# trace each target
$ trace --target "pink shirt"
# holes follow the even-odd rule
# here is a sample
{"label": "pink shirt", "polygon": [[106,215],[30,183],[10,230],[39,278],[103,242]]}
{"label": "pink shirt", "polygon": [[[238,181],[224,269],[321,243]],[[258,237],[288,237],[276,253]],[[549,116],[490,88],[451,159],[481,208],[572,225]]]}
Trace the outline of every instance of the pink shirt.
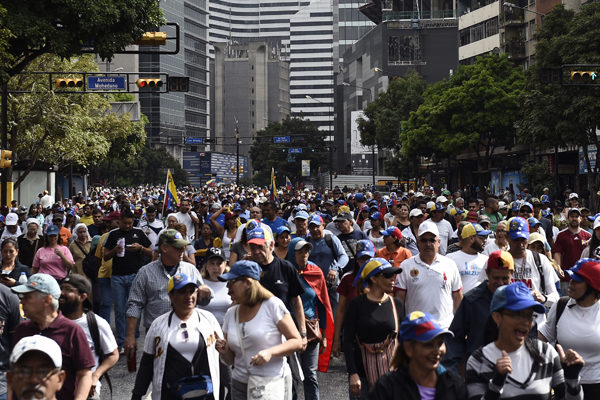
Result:
{"label": "pink shirt", "polygon": [[67,271],[61,258],[55,253],[55,249],[59,249],[71,263],[75,263],[70,250],[65,246],[59,244],[56,248],[44,247],[39,248],[34,257],[32,268],[39,268],[38,272],[49,274],[58,280],[63,279],[67,276]]}

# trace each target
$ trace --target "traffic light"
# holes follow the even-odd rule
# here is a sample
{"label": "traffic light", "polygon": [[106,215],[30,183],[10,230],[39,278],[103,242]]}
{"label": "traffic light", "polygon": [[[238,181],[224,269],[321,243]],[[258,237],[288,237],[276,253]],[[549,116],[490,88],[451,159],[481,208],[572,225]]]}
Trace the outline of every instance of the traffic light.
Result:
{"label": "traffic light", "polygon": [[82,87],[83,85],[83,80],[78,78],[57,78],[55,81],[56,87],[61,88],[65,88]]}
{"label": "traffic light", "polygon": [[141,88],[151,88],[162,87],[163,83],[162,79],[160,78],[140,78],[136,80],[136,85]]}
{"label": "traffic light", "polygon": [[584,82],[593,83],[598,80],[598,75],[597,71],[588,70],[586,71],[571,71],[570,74],[570,80],[574,82]]}
{"label": "traffic light", "polygon": [[141,45],[155,46],[166,45],[167,37],[166,32],[146,32],[139,40],[134,43]]}
{"label": "traffic light", "polygon": [[241,166],[239,168],[240,173],[243,174],[244,172],[244,168],[245,167]]}
{"label": "traffic light", "polygon": [[10,168],[12,164],[12,151],[6,150],[1,150],[0,159],[0,168]]}
{"label": "traffic light", "polygon": [[235,173],[236,168],[233,166],[230,168],[230,170],[232,174]]}

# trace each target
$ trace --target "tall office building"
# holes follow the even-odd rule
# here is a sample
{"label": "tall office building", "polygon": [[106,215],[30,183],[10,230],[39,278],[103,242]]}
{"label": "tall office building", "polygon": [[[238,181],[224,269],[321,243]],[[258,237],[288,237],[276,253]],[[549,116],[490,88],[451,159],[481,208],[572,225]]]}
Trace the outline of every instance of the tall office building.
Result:
{"label": "tall office building", "polygon": [[[148,139],[152,146],[162,146],[177,159],[183,162],[183,152],[186,147],[186,138],[207,137],[209,133],[210,115],[208,87],[209,83],[208,68],[208,10],[206,0],[189,1],[185,0],[162,1],[160,5],[167,22],[177,23],[180,28],[180,51],[175,55],[159,54],[141,54],[139,58],[139,72],[144,73],[161,73],[173,76],[186,76],[190,78],[189,92],[184,93],[176,92],[162,93],[142,92],[139,96],[142,112],[150,119],[147,128]],[[172,27],[167,27],[167,36],[174,36],[175,32]],[[174,48],[171,42],[164,48]],[[141,45],[141,49],[147,48]]]}

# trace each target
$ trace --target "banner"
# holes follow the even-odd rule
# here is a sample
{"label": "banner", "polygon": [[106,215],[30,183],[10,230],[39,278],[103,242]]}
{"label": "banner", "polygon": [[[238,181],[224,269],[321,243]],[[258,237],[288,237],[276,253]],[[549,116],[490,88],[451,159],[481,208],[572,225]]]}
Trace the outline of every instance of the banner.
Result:
{"label": "banner", "polygon": [[310,160],[302,160],[301,168],[302,172],[302,176],[305,177],[306,175],[306,177],[310,176]]}

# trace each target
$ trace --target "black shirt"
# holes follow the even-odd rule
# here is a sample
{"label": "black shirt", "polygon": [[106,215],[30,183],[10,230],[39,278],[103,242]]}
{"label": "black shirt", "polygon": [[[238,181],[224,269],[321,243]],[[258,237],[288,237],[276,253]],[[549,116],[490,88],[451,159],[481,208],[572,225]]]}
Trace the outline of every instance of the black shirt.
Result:
{"label": "black shirt", "polygon": [[288,310],[292,311],[290,304],[290,299],[301,295],[304,291],[300,278],[294,267],[289,261],[274,257],[273,261],[269,264],[261,266],[263,273],[261,277],[260,282],[263,286],[284,302]]}
{"label": "black shirt", "polygon": [[342,233],[337,236],[341,243],[349,259],[348,263],[344,267],[344,272],[348,272],[355,264],[356,245],[359,240],[369,239],[365,232],[354,229],[351,233],[345,234]]}
{"label": "black shirt", "polygon": [[[113,260],[112,275],[117,276],[121,276],[135,274],[144,263],[144,258],[141,252],[129,251],[125,248],[125,253],[123,257],[119,257],[115,255],[112,259]],[[104,245],[106,249],[111,250],[115,248],[119,239],[123,237],[125,240],[125,245],[128,245],[138,243],[147,248],[151,246],[151,242],[142,230],[138,228],[133,228],[129,231],[125,232],[118,228],[113,230],[109,233]]]}
{"label": "black shirt", "polygon": [[19,247],[19,253],[18,258],[21,263],[27,266],[31,267],[33,262],[34,257],[36,252],[42,245],[41,240],[39,237],[32,242],[28,239],[27,239],[25,234],[23,234],[17,238],[17,242]]}
{"label": "black shirt", "polygon": [[0,283],[0,371],[4,371],[8,370],[9,364],[9,356],[11,352],[12,337],[12,333],[15,329],[17,325],[21,322],[21,318],[19,310],[19,298],[8,288]]}

